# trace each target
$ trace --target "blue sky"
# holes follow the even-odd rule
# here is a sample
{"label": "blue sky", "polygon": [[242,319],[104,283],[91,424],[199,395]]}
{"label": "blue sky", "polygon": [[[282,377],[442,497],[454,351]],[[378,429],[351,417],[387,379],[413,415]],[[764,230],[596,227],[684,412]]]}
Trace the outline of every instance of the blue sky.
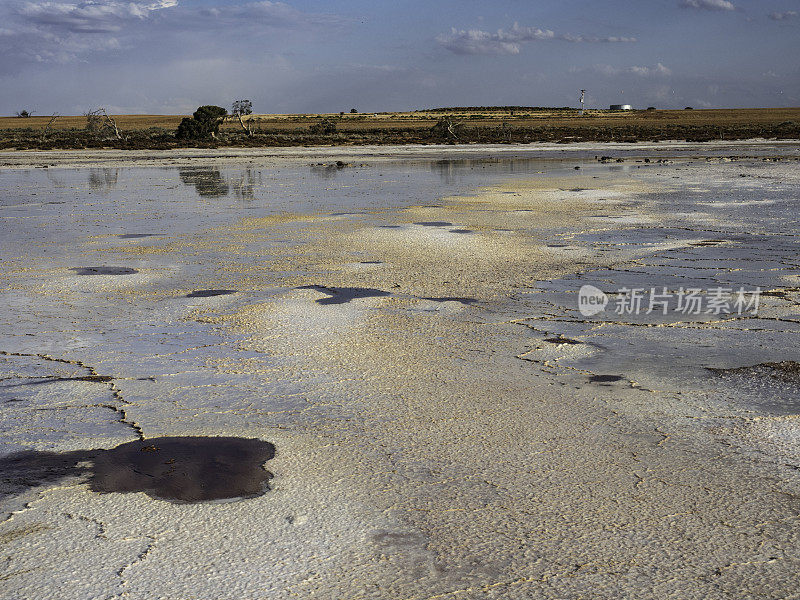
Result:
{"label": "blue sky", "polygon": [[580,88],[587,89],[587,106],[602,107],[615,103],[672,108],[697,107],[800,106],[800,0],[669,0],[553,1],[399,0],[394,2],[291,0],[284,2],[229,0],[0,0],[0,115],[26,108],[40,114],[79,114],[100,105],[115,113],[185,113],[204,103],[228,106],[235,97],[251,98],[256,112],[315,112],[403,110],[438,106],[488,105],[576,106]]}

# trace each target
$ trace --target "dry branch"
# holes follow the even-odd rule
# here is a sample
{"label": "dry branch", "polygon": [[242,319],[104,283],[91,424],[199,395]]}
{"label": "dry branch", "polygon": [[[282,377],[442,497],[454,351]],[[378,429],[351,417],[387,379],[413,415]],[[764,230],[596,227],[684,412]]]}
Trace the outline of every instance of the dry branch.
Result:
{"label": "dry branch", "polygon": [[43,130],[41,137],[41,139],[43,142],[46,138],[48,131],[52,125],[60,116],[59,114],[55,113],[51,116],[51,118],[50,119]]}

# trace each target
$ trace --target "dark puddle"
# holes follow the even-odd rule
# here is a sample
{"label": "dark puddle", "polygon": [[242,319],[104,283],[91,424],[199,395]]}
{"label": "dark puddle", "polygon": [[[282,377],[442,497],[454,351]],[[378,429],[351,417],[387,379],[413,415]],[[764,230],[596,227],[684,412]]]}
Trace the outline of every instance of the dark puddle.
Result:
{"label": "dark puddle", "polygon": [[465,234],[469,234],[473,233],[473,231],[468,229],[453,229],[449,230],[450,233]]}
{"label": "dark puddle", "polygon": [[135,274],[139,272],[138,270],[132,268],[108,266],[98,266],[94,267],[74,267],[69,269],[80,275],[124,275]]}
{"label": "dark puddle", "polygon": [[390,292],[372,288],[345,287],[339,288],[335,288],[318,285],[300,286],[295,289],[311,289],[328,295],[329,297],[316,300],[317,304],[329,305],[346,303],[358,298],[383,297],[391,295]]}
{"label": "dark puddle", "polygon": [[23,383],[5,385],[5,387],[13,387],[27,385],[38,385],[59,382],[67,382],[78,381],[98,383],[107,383],[113,381],[115,377],[102,375],[86,375],[88,376],[68,377],[42,377],[41,379],[33,381],[28,380],[24,380]]}
{"label": "dark puddle", "polygon": [[691,242],[689,245],[696,247],[709,247],[718,246],[725,243],[725,240],[701,240],[703,241]]}
{"label": "dark puddle", "polygon": [[188,298],[202,298],[233,294],[236,293],[236,290],[216,289],[208,289],[206,290],[195,290],[185,296]]}
{"label": "dark puddle", "polygon": [[590,382],[607,383],[619,381],[624,377],[617,375],[598,374],[600,375],[592,375],[589,379]]}
{"label": "dark puddle", "polygon": [[140,233],[131,233],[129,234],[121,234],[117,235],[118,238],[125,239],[136,239],[156,236],[160,234]]}
{"label": "dark puddle", "polygon": [[250,498],[262,495],[269,489],[268,484],[273,475],[262,466],[275,456],[274,444],[256,439],[225,437],[163,437],[125,443],[109,450],[91,450],[62,453],[26,451],[0,457],[0,475],[9,493],[16,494],[28,488],[57,482],[67,477],[86,476],[90,489],[98,493],[112,493],[143,492],[154,498],[181,503],[190,503]]}
{"label": "dark puddle", "polygon": [[438,221],[429,221],[425,222],[416,222],[412,224],[416,225],[430,227],[440,227],[451,226],[454,224],[450,222]]}
{"label": "dark puddle", "polygon": [[[560,344],[574,345],[578,345],[583,343],[583,342],[564,337],[551,337],[549,338],[545,338],[543,341],[548,343],[562,345]],[[597,375],[592,377],[598,377]],[[610,377],[616,377],[615,375]],[[594,380],[593,378],[589,380]]]}
{"label": "dark puddle", "polygon": [[437,302],[447,302],[452,301],[461,303],[465,305],[469,305],[478,302],[477,298],[467,297],[424,297],[420,299],[422,299]]}

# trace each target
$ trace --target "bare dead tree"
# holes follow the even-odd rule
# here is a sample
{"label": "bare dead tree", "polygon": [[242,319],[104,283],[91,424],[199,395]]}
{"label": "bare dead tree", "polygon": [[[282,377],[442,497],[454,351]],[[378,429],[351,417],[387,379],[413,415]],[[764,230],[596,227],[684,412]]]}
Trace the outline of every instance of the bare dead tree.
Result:
{"label": "bare dead tree", "polygon": [[238,118],[239,123],[248,136],[250,138],[253,134],[253,128],[251,123],[245,124],[243,116],[248,116],[252,114],[252,102],[247,99],[241,99],[233,101],[231,114]]}
{"label": "bare dead tree", "polygon": [[51,127],[56,120],[61,116],[55,112],[51,117],[43,130],[41,137],[41,141],[45,140],[48,132]]}
{"label": "bare dead tree", "polygon": [[458,139],[457,130],[461,125],[461,122],[455,122],[452,118],[447,118],[447,130],[450,135],[454,138]]}
{"label": "bare dead tree", "polygon": [[507,142],[511,142],[512,133],[512,129],[506,121],[503,121],[501,126],[500,131],[503,137]]}
{"label": "bare dead tree", "polygon": [[463,128],[461,121],[455,121],[452,116],[446,116],[439,119],[432,129],[434,133],[442,137],[451,138],[457,141],[460,134]]}
{"label": "bare dead tree", "polygon": [[246,125],[244,121],[241,113],[236,113],[239,123],[248,136],[248,137],[252,137],[253,133],[254,133],[252,124],[251,124],[249,118]]}
{"label": "bare dead tree", "polygon": [[104,108],[103,111],[103,115],[110,126],[112,128],[117,139],[122,139],[121,135],[116,122],[115,119],[108,115]]}
{"label": "bare dead tree", "polygon": [[121,135],[115,120],[107,113],[106,109],[101,107],[96,109],[90,110],[85,113],[87,120],[86,129],[93,133],[100,133],[105,127],[113,131],[116,138],[120,140],[123,139]]}

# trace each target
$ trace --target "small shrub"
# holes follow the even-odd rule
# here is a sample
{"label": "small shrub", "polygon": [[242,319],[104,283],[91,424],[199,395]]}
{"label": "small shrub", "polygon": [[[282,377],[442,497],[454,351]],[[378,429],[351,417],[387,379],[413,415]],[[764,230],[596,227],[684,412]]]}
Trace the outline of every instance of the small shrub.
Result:
{"label": "small shrub", "polygon": [[176,132],[176,137],[179,139],[201,139],[207,136],[202,124],[198,121],[189,117],[184,117],[180,123]]}
{"label": "small shrub", "polygon": [[334,121],[328,118],[324,118],[317,123],[311,125],[309,128],[310,133],[318,135],[324,135],[335,134],[337,131],[336,125]]}

